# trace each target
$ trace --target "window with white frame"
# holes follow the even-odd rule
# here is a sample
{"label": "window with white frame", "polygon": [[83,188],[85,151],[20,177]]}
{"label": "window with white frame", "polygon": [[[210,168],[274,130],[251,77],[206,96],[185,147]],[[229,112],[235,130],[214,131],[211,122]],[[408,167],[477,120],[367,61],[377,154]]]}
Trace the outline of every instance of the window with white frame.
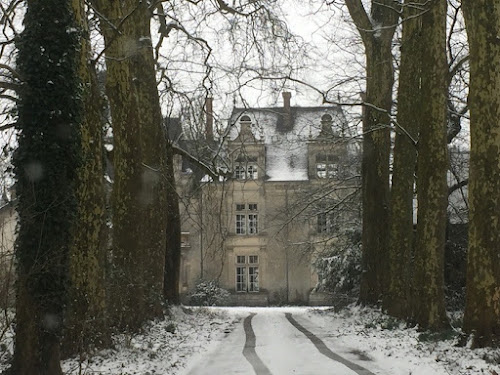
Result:
{"label": "window with white frame", "polygon": [[254,235],[258,234],[258,208],[256,203],[247,204],[239,203],[236,204],[235,225],[235,233],[239,235],[246,235],[244,234]]}
{"label": "window with white frame", "polygon": [[242,235],[246,234],[246,215],[244,214],[236,214],[236,234],[238,234]]}
{"label": "window with white frame", "polygon": [[255,180],[258,178],[258,174],[257,165],[251,164],[252,165],[248,165],[247,168],[246,175],[247,179],[251,180]]}
{"label": "window with white frame", "polygon": [[259,292],[259,262],[258,255],[252,255],[248,256],[236,255],[236,292]]}
{"label": "window with white frame", "polygon": [[246,172],[245,167],[240,165],[236,165],[234,169],[234,175],[235,179],[240,180],[245,180],[246,178]]}
{"label": "window with white frame", "polygon": [[339,168],[338,157],[332,155],[318,154],[316,157],[316,174],[318,178],[335,178],[339,176]]}
{"label": "window with white frame", "polygon": [[245,156],[240,156],[235,160],[234,171],[234,178],[238,180],[254,180],[258,179],[257,157]]}

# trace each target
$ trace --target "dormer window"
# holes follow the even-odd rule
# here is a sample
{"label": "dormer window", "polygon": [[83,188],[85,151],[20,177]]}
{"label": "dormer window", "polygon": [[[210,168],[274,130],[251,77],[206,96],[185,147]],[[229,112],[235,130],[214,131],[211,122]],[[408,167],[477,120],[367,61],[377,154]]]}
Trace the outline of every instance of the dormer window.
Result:
{"label": "dormer window", "polygon": [[235,179],[240,180],[245,180],[246,178],[246,173],[245,168],[244,166],[236,165],[234,171],[234,175]]}
{"label": "dormer window", "polygon": [[339,168],[338,157],[332,155],[318,154],[316,157],[316,174],[318,178],[335,178],[339,176]]}
{"label": "dormer window", "polygon": [[252,180],[258,179],[257,178],[258,176],[257,167],[256,165],[248,165],[247,168],[247,179]]}
{"label": "dormer window", "polygon": [[251,118],[247,115],[242,115],[239,120],[240,124],[240,131],[239,136],[240,138],[243,142],[255,140],[254,136],[252,132],[252,122]]}
{"label": "dormer window", "polygon": [[234,172],[234,178],[238,180],[254,180],[258,179],[257,157],[249,157],[251,156],[243,157],[239,156],[235,161]]}

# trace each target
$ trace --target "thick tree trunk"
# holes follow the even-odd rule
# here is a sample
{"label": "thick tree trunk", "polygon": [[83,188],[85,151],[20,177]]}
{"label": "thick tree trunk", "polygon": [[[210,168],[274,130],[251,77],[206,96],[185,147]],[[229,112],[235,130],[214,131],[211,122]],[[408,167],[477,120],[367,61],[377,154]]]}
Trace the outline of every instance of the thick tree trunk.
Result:
{"label": "thick tree trunk", "polygon": [[[362,258],[362,264],[363,270],[360,289],[360,302],[370,304],[379,304],[385,291],[385,282],[384,277],[387,273],[388,265],[387,258],[388,234],[389,186],[390,122],[387,114],[378,109],[390,111],[392,103],[393,70],[391,48],[390,44],[380,45],[379,41],[375,41],[370,52],[367,47],[367,89],[365,102],[370,104],[365,108],[363,123],[362,192],[363,209]],[[371,107],[373,104],[377,109]]]}
{"label": "thick tree trunk", "polygon": [[447,96],[446,23],[447,2],[444,0],[426,2],[425,11],[422,17],[422,40],[423,46],[422,61],[426,63],[422,68],[422,98],[420,135],[418,143],[418,172],[417,177],[418,211],[415,261],[415,320],[422,329],[441,329],[446,322],[444,302],[444,258],[447,200],[447,143],[446,138]]}
{"label": "thick tree trunk", "polygon": [[136,4],[137,8],[130,17],[131,39],[133,43],[133,48],[131,52],[130,64],[139,122],[135,125],[140,127],[141,132],[142,168],[140,200],[142,215],[142,220],[138,224],[142,229],[141,245],[144,262],[144,280],[146,288],[147,310],[147,319],[163,315],[163,284],[166,237],[165,232],[167,216],[171,215],[170,206],[167,211],[166,185],[169,181],[167,170],[166,134],[164,130],[156,80],[155,64],[151,40],[150,25],[152,14],[147,2],[139,2],[131,0],[130,4]]}
{"label": "thick tree trunk", "polygon": [[414,110],[420,106],[421,44],[420,36],[421,28],[421,12],[415,7],[416,1],[412,0],[406,0],[404,6],[398,96],[398,112],[397,119],[398,123],[395,139],[391,197],[389,247],[388,258],[389,262],[388,285],[388,292],[383,301],[383,307],[389,314],[399,318],[405,319],[410,317],[410,311],[411,259],[414,241],[413,230],[413,207],[416,161],[417,153],[415,144],[418,136],[419,120],[419,111]]}
{"label": "thick tree trunk", "polygon": [[470,49],[470,84],[469,95],[471,139],[471,151],[469,189],[470,216],[469,221],[469,242],[467,272],[466,301],[464,320],[464,331],[474,335],[473,346],[500,346],[500,340],[500,155],[500,45],[497,38],[500,33],[500,6],[496,0],[463,0],[463,8]]}
{"label": "thick tree trunk", "polygon": [[360,289],[360,302],[368,304],[379,304],[386,289],[386,280],[384,276],[388,273],[387,253],[388,243],[389,180],[390,130],[390,122],[388,114],[391,110],[394,75],[392,59],[392,40],[399,16],[397,3],[390,0],[372,1],[370,18],[366,13],[360,0],[346,0],[350,14],[360,33],[365,47],[366,61],[366,91],[363,124],[362,194],[363,209],[362,262],[363,270]]}
{"label": "thick tree trunk", "polygon": [[78,212],[76,222],[72,232],[73,236],[69,257],[70,295],[66,318],[63,349],[64,354],[68,355],[84,351],[92,346],[97,347],[107,345],[110,341],[109,331],[106,319],[105,286],[105,263],[106,259],[105,226],[105,200],[103,158],[103,101],[97,85],[97,80],[94,69],[90,64],[90,54],[91,50],[86,16],[83,0],[73,0],[73,10],[83,36],[81,49],[79,55],[79,73],[83,90],[82,95],[84,110],[81,132],[82,164],[78,172],[77,196],[78,200]]}
{"label": "thick tree trunk", "polygon": [[71,10],[71,3],[67,0],[48,0],[43,2],[37,1],[28,1],[24,22],[24,31],[16,41],[18,49],[17,68],[24,81],[19,93],[18,114],[18,146],[13,159],[17,182],[19,227],[16,241],[17,281],[15,349],[11,372],[17,375],[47,374],[53,375],[62,374],[59,361],[59,345],[61,336],[65,303],[70,234],[76,209],[75,182],[80,159],[80,145],[79,132],[81,111],[78,84],[77,51],[79,47],[79,39]]}
{"label": "thick tree trunk", "polygon": [[[113,244],[110,258],[111,268],[111,277],[108,301],[111,324],[119,329],[137,330],[145,320],[146,310],[146,287],[144,279],[144,258],[147,257],[142,248],[142,240],[143,236],[141,223],[142,201],[142,184],[143,174],[141,146],[141,131],[138,104],[129,61],[131,53],[133,29],[132,23],[122,20],[135,12],[138,3],[130,1],[118,1],[96,0],[95,4],[100,13],[105,17],[100,23],[106,46],[106,90],[110,105],[112,120],[114,148],[113,164],[114,168],[114,179],[112,197],[113,219]],[[119,24],[120,30],[115,29]]]}
{"label": "thick tree trunk", "polygon": [[[40,308],[41,303],[34,298],[33,293],[28,286],[30,277],[24,273],[22,269],[18,269],[18,276],[16,292],[16,331],[14,356],[11,369],[9,374],[16,375],[47,374],[48,375],[63,374],[60,365],[59,335],[55,333],[44,332],[43,326],[44,316],[47,312],[46,308],[42,312]],[[60,318],[54,317],[60,322]]]}

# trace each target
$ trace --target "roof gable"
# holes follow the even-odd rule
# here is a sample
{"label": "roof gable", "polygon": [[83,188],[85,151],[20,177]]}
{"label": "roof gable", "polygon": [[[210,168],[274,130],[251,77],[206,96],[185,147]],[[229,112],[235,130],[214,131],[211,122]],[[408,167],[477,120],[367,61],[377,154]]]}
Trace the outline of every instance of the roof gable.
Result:
{"label": "roof gable", "polygon": [[[287,114],[284,108],[234,108],[230,121],[229,139],[234,142],[240,139],[240,134],[246,134],[250,129],[255,141],[263,143],[266,147],[266,173],[270,181],[296,181],[308,179],[308,142],[325,136],[324,123],[322,131],[322,118],[326,115],[331,116],[331,135],[340,134],[346,127],[346,122],[341,107],[329,105],[328,106],[306,107],[290,107],[290,124],[286,124]],[[250,117],[251,124],[247,123]]]}

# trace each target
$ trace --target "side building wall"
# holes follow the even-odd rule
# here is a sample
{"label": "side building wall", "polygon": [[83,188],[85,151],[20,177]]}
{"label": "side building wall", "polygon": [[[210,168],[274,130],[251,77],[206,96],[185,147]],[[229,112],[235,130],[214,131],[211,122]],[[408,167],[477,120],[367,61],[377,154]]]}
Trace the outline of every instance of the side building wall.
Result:
{"label": "side building wall", "polygon": [[14,247],[16,235],[17,215],[15,210],[15,206],[12,202],[0,207],[0,308],[12,306],[14,299]]}

